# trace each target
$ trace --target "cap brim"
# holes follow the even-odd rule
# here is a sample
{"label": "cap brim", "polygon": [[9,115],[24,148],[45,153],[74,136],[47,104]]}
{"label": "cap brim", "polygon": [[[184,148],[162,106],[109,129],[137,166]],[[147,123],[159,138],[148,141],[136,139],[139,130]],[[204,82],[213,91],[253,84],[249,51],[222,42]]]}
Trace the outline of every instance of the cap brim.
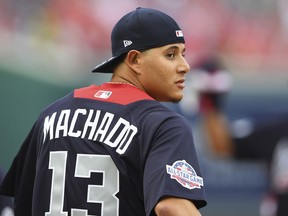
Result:
{"label": "cap brim", "polygon": [[116,55],[118,56],[114,56],[98,65],[92,70],[92,72],[107,73],[113,73],[113,72],[115,65],[116,64],[118,59],[121,55]]}

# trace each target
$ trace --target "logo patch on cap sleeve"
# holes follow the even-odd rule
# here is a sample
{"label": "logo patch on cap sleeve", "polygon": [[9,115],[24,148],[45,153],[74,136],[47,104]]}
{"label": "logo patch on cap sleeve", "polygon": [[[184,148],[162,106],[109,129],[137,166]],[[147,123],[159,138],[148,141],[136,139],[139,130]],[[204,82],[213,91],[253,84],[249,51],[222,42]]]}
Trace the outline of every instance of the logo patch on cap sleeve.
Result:
{"label": "logo patch on cap sleeve", "polygon": [[180,30],[176,30],[176,36],[179,37],[184,37],[183,32]]}
{"label": "logo patch on cap sleeve", "polygon": [[180,160],[175,162],[174,162],[172,166],[168,165],[166,165],[166,172],[171,175],[170,176],[171,179],[174,179],[184,187],[189,189],[193,189],[197,188],[199,189],[204,185],[203,182],[203,178],[197,175],[197,174],[193,167],[188,163],[184,160]]}

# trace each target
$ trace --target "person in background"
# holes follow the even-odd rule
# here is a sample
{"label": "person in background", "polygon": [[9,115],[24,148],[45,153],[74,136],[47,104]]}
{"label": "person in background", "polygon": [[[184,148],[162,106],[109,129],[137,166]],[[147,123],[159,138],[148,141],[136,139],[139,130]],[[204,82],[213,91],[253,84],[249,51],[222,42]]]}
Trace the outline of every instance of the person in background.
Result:
{"label": "person in background", "polygon": [[252,124],[249,120],[245,119],[238,120],[234,122],[230,122],[223,109],[226,96],[231,89],[233,82],[231,75],[225,69],[217,57],[213,56],[206,59],[196,67],[193,82],[193,87],[196,91],[198,95],[204,136],[208,144],[207,150],[220,157],[231,157],[237,160],[264,161],[267,165],[270,176],[270,189],[259,207],[260,216],[288,216],[288,148],[288,113],[284,113],[280,115],[276,115],[268,120],[261,122]]}
{"label": "person in background", "polygon": [[199,209],[207,205],[203,176],[202,178],[194,143],[192,130],[188,120],[164,106],[160,102],[178,102],[182,99],[186,73],[191,70],[185,58],[185,45],[184,34],[175,20],[163,12],[149,8],[137,8],[122,17],[113,28],[111,36],[112,48],[112,57],[94,68],[92,72],[111,73],[111,81],[98,86],[93,84],[76,90],[47,107],[40,115],[20,149],[1,186],[1,193],[15,197],[15,216],[61,215],[140,216],[168,215],[195,216],[201,215]]}
{"label": "person in background", "polygon": [[[0,216],[12,216],[14,215],[13,208],[13,199],[10,197],[0,195]],[[5,175],[2,169],[0,169],[0,184],[3,180]]]}

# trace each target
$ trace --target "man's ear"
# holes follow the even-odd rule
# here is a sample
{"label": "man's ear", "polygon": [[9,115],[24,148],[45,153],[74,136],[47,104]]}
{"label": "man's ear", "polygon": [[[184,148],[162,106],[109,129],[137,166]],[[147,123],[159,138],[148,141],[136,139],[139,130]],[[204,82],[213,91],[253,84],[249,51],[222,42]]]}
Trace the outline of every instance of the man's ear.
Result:
{"label": "man's ear", "polygon": [[140,64],[141,52],[136,50],[133,50],[129,51],[124,61],[125,61],[126,65],[138,74],[140,74]]}

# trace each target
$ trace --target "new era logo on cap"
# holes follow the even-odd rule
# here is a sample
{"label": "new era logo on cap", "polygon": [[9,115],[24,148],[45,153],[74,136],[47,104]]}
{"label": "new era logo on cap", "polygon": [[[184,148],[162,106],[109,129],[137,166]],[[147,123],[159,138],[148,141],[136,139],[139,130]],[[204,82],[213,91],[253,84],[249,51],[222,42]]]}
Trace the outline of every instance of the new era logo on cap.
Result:
{"label": "new era logo on cap", "polygon": [[132,41],[128,40],[124,40],[123,42],[125,48],[126,47],[132,44]]}
{"label": "new era logo on cap", "polygon": [[180,30],[176,30],[176,36],[179,37],[184,37],[183,32]]}

